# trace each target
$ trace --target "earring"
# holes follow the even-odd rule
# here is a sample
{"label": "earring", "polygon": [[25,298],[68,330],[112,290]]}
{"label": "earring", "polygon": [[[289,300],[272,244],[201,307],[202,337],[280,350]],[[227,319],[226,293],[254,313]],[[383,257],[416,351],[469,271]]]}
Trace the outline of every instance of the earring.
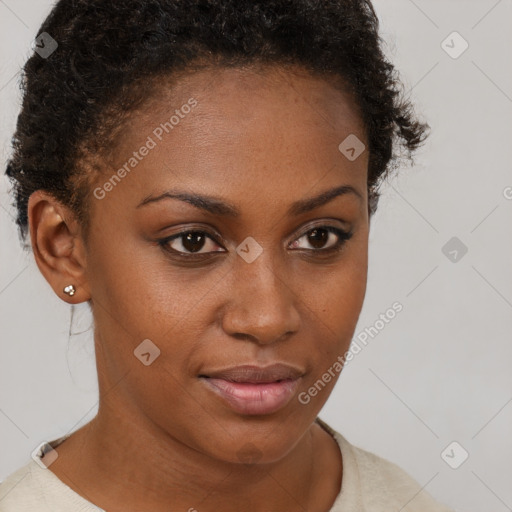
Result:
{"label": "earring", "polygon": [[75,294],[76,290],[74,286],[75,285],[69,285],[65,287],[63,291],[70,296],[72,296]]}

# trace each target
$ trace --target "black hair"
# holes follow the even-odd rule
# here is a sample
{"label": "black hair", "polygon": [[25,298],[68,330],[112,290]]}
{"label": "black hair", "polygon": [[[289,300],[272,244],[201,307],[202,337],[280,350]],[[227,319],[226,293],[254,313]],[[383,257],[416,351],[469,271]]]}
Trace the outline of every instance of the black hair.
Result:
{"label": "black hair", "polygon": [[151,92],[150,84],[200,65],[243,67],[254,64],[298,65],[308,71],[344,83],[354,96],[365,127],[369,148],[368,187],[371,215],[375,212],[379,195],[378,188],[390,170],[396,168],[404,153],[412,160],[412,154],[427,137],[428,125],[417,120],[411,102],[405,97],[398,73],[383,53],[378,19],[370,0],[59,0],[38,32],[47,33],[59,46],[46,58],[36,51],[25,64],[22,77],[23,102],[13,140],[13,153],[7,165],[6,173],[13,183],[18,229],[24,241],[28,230],[27,203],[32,192],[42,189],[73,210],[87,233],[88,223],[88,202],[91,192],[90,177],[83,164],[88,155],[97,155],[109,147],[123,120]]}

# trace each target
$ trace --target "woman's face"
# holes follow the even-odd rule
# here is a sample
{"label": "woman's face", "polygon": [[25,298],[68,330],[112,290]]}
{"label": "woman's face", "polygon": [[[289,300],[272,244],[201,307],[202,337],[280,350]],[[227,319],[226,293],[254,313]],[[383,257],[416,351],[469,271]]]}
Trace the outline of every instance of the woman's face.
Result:
{"label": "woman's face", "polygon": [[[86,276],[94,315],[96,350],[100,384],[100,414],[109,414],[128,425],[149,425],[200,452],[221,460],[236,462],[252,457],[268,463],[287,454],[306,432],[330,394],[340,372],[331,369],[349,347],[366,291],[369,225],[367,195],[368,152],[354,146],[355,137],[366,144],[364,130],[352,99],[321,79],[270,68],[260,72],[235,69],[196,72],[178,82],[132,117],[116,148],[113,165],[97,181],[91,208],[91,232],[88,240]],[[277,363],[293,368],[287,373],[254,373],[253,369],[226,370],[241,366],[267,367]],[[307,392],[324,375],[322,391]]]}

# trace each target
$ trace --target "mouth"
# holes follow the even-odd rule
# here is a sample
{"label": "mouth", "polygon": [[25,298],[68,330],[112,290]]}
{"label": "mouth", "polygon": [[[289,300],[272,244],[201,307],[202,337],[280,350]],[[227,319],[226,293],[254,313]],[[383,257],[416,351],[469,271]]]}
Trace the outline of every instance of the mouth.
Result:
{"label": "mouth", "polygon": [[298,369],[288,365],[280,364],[275,364],[267,367],[260,367],[252,365],[243,365],[206,373],[199,375],[200,379],[213,394],[220,398],[227,405],[236,412],[247,415],[260,415],[271,414],[285,407],[289,402],[296,392],[304,373]]}

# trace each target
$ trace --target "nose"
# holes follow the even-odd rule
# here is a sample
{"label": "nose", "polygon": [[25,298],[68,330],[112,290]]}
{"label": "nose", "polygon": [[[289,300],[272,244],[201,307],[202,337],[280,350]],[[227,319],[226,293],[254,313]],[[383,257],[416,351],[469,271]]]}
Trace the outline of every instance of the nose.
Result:
{"label": "nose", "polygon": [[292,288],[292,283],[289,282],[289,273],[283,271],[282,267],[276,268],[263,254],[250,264],[239,258],[227,285],[227,293],[230,299],[225,306],[222,319],[222,325],[225,332],[230,335],[239,339],[248,339],[262,345],[270,344],[282,339],[286,336],[298,331],[300,323],[300,316],[297,307],[299,298]]}

